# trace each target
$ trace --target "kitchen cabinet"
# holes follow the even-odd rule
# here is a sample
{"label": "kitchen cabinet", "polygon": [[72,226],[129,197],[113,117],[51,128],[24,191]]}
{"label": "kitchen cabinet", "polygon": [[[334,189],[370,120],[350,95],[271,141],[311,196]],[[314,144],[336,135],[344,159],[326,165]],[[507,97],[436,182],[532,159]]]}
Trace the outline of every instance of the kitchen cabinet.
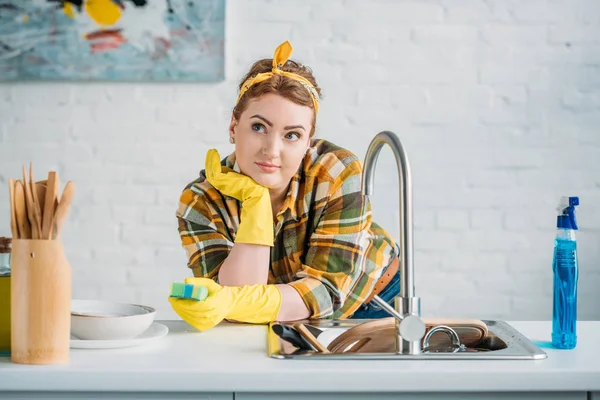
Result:
{"label": "kitchen cabinet", "polygon": [[196,393],[158,393],[136,392],[48,392],[42,391],[40,392],[0,392],[0,398],[3,400],[30,400],[28,399],[69,400],[73,399],[82,400],[105,400],[110,399],[133,400],[154,400],[152,399],[168,400],[234,400],[234,393],[212,393],[208,394]]}
{"label": "kitchen cabinet", "polygon": [[551,322],[508,322],[541,347],[549,356],[542,360],[278,360],[267,356],[266,326],[225,323],[205,332],[199,332],[182,321],[157,321],[169,327],[169,334],[164,338],[135,347],[116,349],[71,349],[69,364],[40,366],[13,364],[8,357],[0,357],[0,399],[109,399],[233,399],[238,400],[303,399],[320,400],[349,399],[414,399],[418,400],[447,399],[489,399],[600,400],[600,348],[596,346],[600,331],[600,321],[578,322],[578,347],[573,350],[557,350],[543,346],[550,336]]}
{"label": "kitchen cabinet", "polygon": [[545,393],[541,392],[537,393],[517,392],[495,393],[477,393],[459,392],[457,393],[380,393],[375,395],[371,393],[340,394],[328,393],[307,393],[297,394],[275,393],[236,393],[235,400],[304,400],[308,399],[313,400],[367,400],[372,398],[376,398],[380,400],[479,400],[483,399],[488,400],[587,400],[587,392]]}

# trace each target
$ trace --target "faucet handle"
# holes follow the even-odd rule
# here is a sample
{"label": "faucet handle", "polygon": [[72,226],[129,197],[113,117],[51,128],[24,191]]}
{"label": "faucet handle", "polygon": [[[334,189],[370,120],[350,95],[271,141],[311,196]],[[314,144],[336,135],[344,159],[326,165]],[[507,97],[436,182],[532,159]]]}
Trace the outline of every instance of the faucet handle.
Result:
{"label": "faucet handle", "polygon": [[410,314],[405,316],[399,323],[399,332],[403,340],[410,342],[420,341],[424,337],[426,330],[426,326],[423,320],[417,315]]}
{"label": "faucet handle", "polygon": [[[419,354],[421,351],[421,340],[424,336],[426,331],[426,324],[418,315],[410,313],[403,315],[393,308],[377,295],[372,298],[373,303],[374,302],[397,320],[397,332],[403,341],[410,342],[409,348],[417,353],[405,353],[408,354]],[[419,298],[415,296],[416,302],[412,304],[416,304],[416,310],[419,310]],[[396,304],[398,304],[398,296],[396,299]],[[400,346],[399,342],[396,343]]]}

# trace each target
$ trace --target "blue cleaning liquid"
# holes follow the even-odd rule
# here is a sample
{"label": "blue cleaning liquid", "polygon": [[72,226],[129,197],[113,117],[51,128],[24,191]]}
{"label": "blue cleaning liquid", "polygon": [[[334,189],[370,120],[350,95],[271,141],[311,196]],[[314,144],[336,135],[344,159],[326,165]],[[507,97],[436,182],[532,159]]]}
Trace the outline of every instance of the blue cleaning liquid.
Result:
{"label": "blue cleaning liquid", "polygon": [[578,266],[576,241],[571,239],[555,238],[553,266],[554,282],[552,344],[555,348],[564,349],[571,349],[575,348],[577,341],[576,331],[577,311],[577,294]]}

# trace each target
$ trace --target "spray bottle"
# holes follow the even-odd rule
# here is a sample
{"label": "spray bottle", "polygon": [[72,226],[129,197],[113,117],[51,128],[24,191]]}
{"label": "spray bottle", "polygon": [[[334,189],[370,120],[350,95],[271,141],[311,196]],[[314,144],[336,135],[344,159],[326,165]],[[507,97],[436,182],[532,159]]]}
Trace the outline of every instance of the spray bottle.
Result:
{"label": "spray bottle", "polygon": [[576,333],[577,309],[578,261],[575,231],[578,229],[575,216],[575,206],[579,205],[579,197],[563,197],[558,207],[557,228],[556,237],[554,243],[553,269],[554,283],[552,333],[552,344],[555,348],[564,349],[572,349],[576,347],[577,338]]}

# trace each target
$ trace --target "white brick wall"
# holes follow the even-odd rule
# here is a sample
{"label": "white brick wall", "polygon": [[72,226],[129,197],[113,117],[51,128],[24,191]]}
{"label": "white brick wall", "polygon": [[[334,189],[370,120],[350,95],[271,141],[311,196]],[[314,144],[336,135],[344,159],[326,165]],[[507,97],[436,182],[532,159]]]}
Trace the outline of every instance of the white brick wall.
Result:
{"label": "white brick wall", "polygon": [[[600,3],[596,0],[445,0],[411,1],[313,0],[307,1],[229,0],[227,12],[227,81],[216,84],[19,83],[0,86],[0,235],[8,235],[7,178],[20,176],[20,164],[32,161],[39,180],[50,169],[58,170],[62,179],[78,183],[75,203],[64,232],[64,244],[73,269],[74,297],[139,302],[157,307],[160,318],[174,317],[166,299],[169,283],[189,275],[177,233],[174,213],[181,189],[201,170],[207,148],[216,147],[223,155],[232,149],[227,140],[227,126],[239,79],[255,59],[269,56],[278,43],[288,38],[295,48],[294,57],[312,66],[326,96],[318,120],[318,134],[354,151],[361,159],[371,138],[383,129],[397,133],[407,149],[414,175],[416,287],[425,316],[550,320],[552,305],[552,251],[556,202],[561,195],[581,195],[579,244],[580,252],[580,319],[600,319],[600,130]],[[376,219],[398,237],[397,177],[391,152],[384,150],[379,161],[373,205]]]}

